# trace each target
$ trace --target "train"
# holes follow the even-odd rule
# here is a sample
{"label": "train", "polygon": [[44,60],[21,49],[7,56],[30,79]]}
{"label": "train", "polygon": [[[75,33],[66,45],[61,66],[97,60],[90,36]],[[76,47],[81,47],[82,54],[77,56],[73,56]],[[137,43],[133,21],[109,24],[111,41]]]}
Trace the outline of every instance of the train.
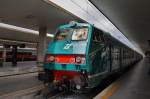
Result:
{"label": "train", "polygon": [[48,47],[45,58],[45,61],[43,66],[44,70],[44,73],[40,73],[39,76],[39,80],[41,80],[45,83],[49,84],[51,88],[57,88],[61,90],[69,89],[70,90],[83,90],[90,89],[94,88],[99,85],[102,80],[110,75],[114,73],[123,71],[124,69],[141,60],[142,59],[142,55],[141,55],[116,39],[108,33],[97,28],[95,26],[88,23],[70,22],[70,23],[62,25],[59,26],[52,42],[49,42]]}
{"label": "train", "polygon": [[[24,61],[36,61],[37,60],[36,56],[37,58],[37,53],[35,48],[18,48],[17,53],[17,61],[21,61],[19,62]],[[0,59],[4,60],[4,58],[3,54],[6,49],[5,63],[6,62],[11,62],[12,60],[12,48],[8,48],[4,49],[3,47],[0,47]]]}

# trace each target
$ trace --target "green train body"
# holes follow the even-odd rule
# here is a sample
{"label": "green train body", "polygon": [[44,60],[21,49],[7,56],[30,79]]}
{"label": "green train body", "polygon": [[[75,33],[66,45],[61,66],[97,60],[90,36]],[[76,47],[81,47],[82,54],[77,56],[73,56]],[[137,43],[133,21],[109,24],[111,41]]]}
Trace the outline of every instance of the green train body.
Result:
{"label": "green train body", "polygon": [[45,72],[44,76],[47,77],[47,81],[56,85],[60,87],[68,87],[72,89],[83,89],[96,87],[101,81],[102,79],[115,72],[121,71],[122,70],[128,66],[138,61],[143,57],[137,53],[118,41],[107,33],[104,32],[87,23],[83,23],[71,22],[71,23],[64,25],[60,26],[58,29],[52,42],[50,42],[47,50],[46,55],[44,66]]}

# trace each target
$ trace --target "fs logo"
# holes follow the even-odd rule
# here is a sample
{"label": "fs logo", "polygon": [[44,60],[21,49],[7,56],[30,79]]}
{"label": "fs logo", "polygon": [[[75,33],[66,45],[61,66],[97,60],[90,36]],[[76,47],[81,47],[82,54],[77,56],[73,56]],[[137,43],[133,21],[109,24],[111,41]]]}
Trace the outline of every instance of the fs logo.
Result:
{"label": "fs logo", "polygon": [[64,47],[65,50],[69,49],[72,45],[73,44],[66,44]]}

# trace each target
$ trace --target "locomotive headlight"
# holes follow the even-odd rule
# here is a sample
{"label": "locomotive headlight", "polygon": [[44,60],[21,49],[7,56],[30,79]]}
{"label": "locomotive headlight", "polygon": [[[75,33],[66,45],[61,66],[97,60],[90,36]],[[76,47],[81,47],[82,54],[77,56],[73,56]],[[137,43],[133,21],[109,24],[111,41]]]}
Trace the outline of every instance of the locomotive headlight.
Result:
{"label": "locomotive headlight", "polygon": [[49,59],[50,61],[54,61],[55,59],[55,57],[54,56],[50,56]]}
{"label": "locomotive headlight", "polygon": [[84,64],[85,62],[85,58],[83,56],[81,63]]}
{"label": "locomotive headlight", "polygon": [[53,56],[47,56],[47,62],[51,62],[55,61],[55,57]]}
{"label": "locomotive headlight", "polygon": [[76,62],[79,63],[80,63],[82,58],[78,56],[76,58]]}
{"label": "locomotive headlight", "polygon": [[85,58],[84,56],[76,56],[75,61],[76,63],[81,64],[79,63],[84,64],[86,59]]}

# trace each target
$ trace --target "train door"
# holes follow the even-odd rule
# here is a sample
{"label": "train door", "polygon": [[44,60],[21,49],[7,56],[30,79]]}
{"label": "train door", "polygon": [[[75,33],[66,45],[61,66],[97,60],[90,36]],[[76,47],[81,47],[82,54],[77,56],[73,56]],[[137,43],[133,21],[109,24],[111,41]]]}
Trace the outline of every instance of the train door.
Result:
{"label": "train door", "polygon": [[120,50],[118,46],[112,46],[111,51],[111,55],[112,65],[111,69],[112,67],[112,71],[114,71],[120,69]]}
{"label": "train door", "polygon": [[123,64],[123,48],[120,47],[119,50],[120,48],[120,56],[119,54],[120,58],[119,56],[120,66],[120,72],[122,70]]}
{"label": "train door", "polygon": [[127,61],[128,57],[127,52],[128,52],[126,48],[124,48],[123,51],[123,67],[126,67],[128,64],[128,59]]}

